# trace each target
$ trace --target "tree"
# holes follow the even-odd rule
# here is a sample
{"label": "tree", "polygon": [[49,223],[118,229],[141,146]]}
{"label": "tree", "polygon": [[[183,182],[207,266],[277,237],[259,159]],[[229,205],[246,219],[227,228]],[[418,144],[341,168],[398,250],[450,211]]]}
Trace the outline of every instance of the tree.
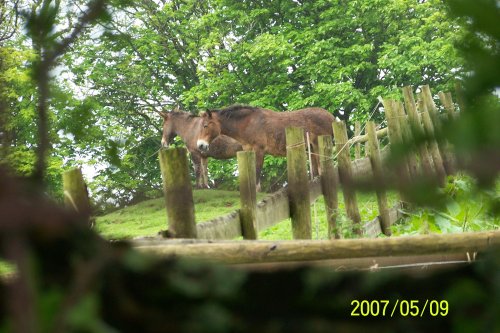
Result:
{"label": "tree", "polygon": [[427,1],[417,4],[412,1],[394,1],[351,1],[277,2],[273,1],[243,2],[224,1],[217,26],[229,21],[236,26],[223,36],[224,46],[200,65],[200,85],[185,93],[184,98],[186,103],[196,102],[198,107],[213,107],[237,102],[246,103],[282,110],[302,108],[308,106],[320,106],[326,108],[342,119],[347,120],[351,117],[364,120],[375,105],[377,95],[390,95],[392,89],[409,84],[415,85],[431,83],[434,88],[439,90],[452,87],[450,79],[456,77],[455,71],[460,69],[462,64],[452,42],[457,39],[457,25],[446,16],[445,5],[438,1]]}
{"label": "tree", "polygon": [[[155,195],[160,188],[155,152],[159,149],[160,119],[154,112],[178,106],[195,114],[207,108],[218,108],[235,103],[248,104],[280,110],[296,109],[312,105],[326,108],[344,120],[366,120],[377,101],[376,96],[396,94],[400,85],[430,83],[434,89],[448,90],[464,66],[452,43],[462,36],[456,20],[448,17],[441,2],[436,0],[414,2],[409,0],[373,1],[247,1],[211,0],[202,2],[194,0],[164,1],[141,0],[118,6],[112,5],[105,14],[110,20],[101,20],[98,27],[81,29],[82,34],[62,57],[64,65],[50,87],[57,97],[48,113],[54,116],[49,122],[56,148],[52,152],[75,165],[83,157],[97,166],[112,165],[108,168],[101,167],[92,188],[102,198],[118,200],[122,205],[130,200]],[[78,14],[85,12],[85,2],[73,1],[65,7],[58,6],[53,21],[58,29],[45,31],[49,49],[56,46],[75,26]],[[210,173],[217,184],[234,182],[232,162],[210,161]],[[281,160],[266,157],[264,184],[279,186],[284,164]],[[44,3],[56,5],[57,1],[38,1],[33,4],[42,9]],[[32,32],[34,46],[36,42],[36,31]]]}

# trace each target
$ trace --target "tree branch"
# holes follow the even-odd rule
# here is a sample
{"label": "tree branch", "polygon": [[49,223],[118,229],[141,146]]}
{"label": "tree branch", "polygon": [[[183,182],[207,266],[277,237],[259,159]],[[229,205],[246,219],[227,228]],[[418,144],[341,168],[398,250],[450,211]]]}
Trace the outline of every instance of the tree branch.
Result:
{"label": "tree branch", "polygon": [[41,40],[34,39],[35,46],[42,58],[40,62],[34,64],[39,95],[37,107],[38,118],[38,131],[39,145],[37,146],[36,153],[37,158],[33,175],[33,178],[36,183],[43,184],[43,180],[45,176],[47,153],[50,145],[49,138],[48,109],[48,101],[50,96],[49,77],[49,72],[55,65],[58,57],[62,55],[81,33],[86,26],[91,22],[97,19],[105,9],[105,0],[95,0],[90,3],[87,10],[79,19],[75,27],[68,37],[64,38],[61,42],[57,43],[52,50],[47,50],[48,42],[45,35]]}

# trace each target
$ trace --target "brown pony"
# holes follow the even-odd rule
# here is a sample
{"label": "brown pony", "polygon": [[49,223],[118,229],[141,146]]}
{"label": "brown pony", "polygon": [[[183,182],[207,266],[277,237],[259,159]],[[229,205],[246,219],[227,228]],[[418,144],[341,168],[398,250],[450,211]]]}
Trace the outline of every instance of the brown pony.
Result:
{"label": "brown pony", "polygon": [[222,135],[215,139],[208,150],[201,152],[197,147],[196,143],[200,132],[202,128],[202,119],[186,112],[177,111],[175,112],[159,112],[163,119],[163,133],[161,142],[163,147],[167,147],[176,135],[180,136],[190,153],[193,162],[196,179],[196,188],[208,188],[208,176],[207,161],[208,157],[219,159],[228,159],[236,156],[236,152],[242,150],[241,144],[229,137]]}
{"label": "brown pony", "polygon": [[[256,154],[256,169],[258,188],[260,184],[260,172],[262,167],[264,155],[268,154],[276,156],[286,156],[285,128],[290,126],[303,128],[309,135],[313,153],[318,151],[318,135],[333,135],[332,124],[335,120],[334,116],[324,109],[320,108],[309,108],[288,112],[277,112],[270,110],[256,107],[236,105],[225,109],[205,112],[201,117],[203,128],[197,140],[197,147],[202,151],[208,151],[215,139],[222,134],[233,138],[242,144],[244,150],[253,150]],[[318,169],[318,156],[314,154],[313,166],[316,172]]]}

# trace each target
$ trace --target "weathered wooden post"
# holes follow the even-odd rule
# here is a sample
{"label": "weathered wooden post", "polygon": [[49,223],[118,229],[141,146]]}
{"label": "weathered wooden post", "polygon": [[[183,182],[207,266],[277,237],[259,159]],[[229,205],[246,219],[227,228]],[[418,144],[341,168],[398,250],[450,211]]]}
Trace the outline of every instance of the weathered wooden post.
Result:
{"label": "weathered wooden post", "polygon": [[[369,150],[369,156],[373,172],[373,176],[374,180],[383,180],[384,178],[382,167],[382,163],[380,154],[379,145],[376,133],[376,127],[374,121],[369,121],[366,126],[366,131],[368,136]],[[390,236],[391,232],[390,226],[391,224],[390,220],[387,196],[385,190],[378,186],[377,187],[376,192],[379,210],[379,214],[381,222],[381,229],[385,235]]]}
{"label": "weathered wooden post", "polygon": [[466,107],[465,99],[463,90],[462,85],[459,81],[456,81],[454,85],[458,104],[460,112],[464,112]]}
{"label": "weathered wooden post", "polygon": [[[422,86],[422,91],[421,96],[423,100],[431,119],[434,130],[437,133],[441,133],[441,120],[439,117],[438,110],[433,100],[432,95],[430,89],[428,85]],[[452,158],[448,152],[446,143],[440,141],[436,141],[442,158],[444,168],[447,174],[453,174],[454,170]]]}
{"label": "weathered wooden post", "polygon": [[[400,128],[400,124],[398,120],[394,105],[396,102],[392,100],[388,100],[384,99],[383,102],[387,124],[389,141],[391,146],[391,153],[395,152],[395,147],[399,147],[400,155],[402,152],[401,148],[402,138]],[[399,160],[395,167],[396,173],[394,181],[399,191],[401,201],[403,205],[407,204],[409,201],[405,192],[407,187],[410,183],[410,175],[407,160],[398,156]]]}
{"label": "weathered wooden post", "polygon": [[[409,121],[412,131],[414,137],[423,137],[423,130],[418,114],[412,88],[411,86],[407,86],[402,88],[405,102],[406,111],[408,115]],[[427,176],[433,176],[433,171],[431,159],[426,143],[422,143],[419,148],[419,154],[421,167]]]}
{"label": "weathered wooden post", "polygon": [[307,161],[304,138],[304,132],[302,128],[286,127],[286,133],[287,155],[288,189],[290,208],[290,214],[292,221],[292,231],[294,239],[312,239],[311,222],[311,216],[309,188],[309,182],[307,174]]}
{"label": "weathered wooden post", "polygon": [[177,148],[161,149],[159,153],[159,157],[165,198],[168,221],[168,231],[176,238],[197,238],[197,232],[195,218],[194,205],[187,153],[186,149],[182,147]]}
{"label": "weathered wooden post", "polygon": [[431,91],[429,85],[424,85],[420,88],[422,89],[421,95],[420,95],[426,106],[428,112],[431,118],[433,125],[436,130],[440,130],[440,121],[437,108],[433,100]]}
{"label": "weathered wooden post", "polygon": [[[355,122],[354,131],[354,136],[360,136],[361,132],[361,123],[358,121]],[[356,143],[355,146],[355,159],[360,159],[361,155],[361,145],[360,143]]]}
{"label": "weathered wooden post", "polygon": [[[394,109],[395,102],[391,100],[384,100],[383,102],[388,128],[388,135],[390,143],[394,146],[402,144],[402,137],[400,129],[400,124],[397,118],[397,114]],[[410,179],[409,169],[408,165],[405,160],[401,162],[397,169],[398,171],[398,177],[400,177],[401,183],[408,184]]]}
{"label": "weathered wooden post", "polygon": [[439,97],[441,102],[445,108],[445,111],[446,109],[448,115],[448,119],[451,120],[455,117],[456,113],[455,112],[455,108],[453,102],[452,96],[450,92],[444,92],[440,91],[438,94]]}
{"label": "weathered wooden post", "polygon": [[434,136],[434,128],[433,123],[426,106],[423,100],[419,100],[419,108],[421,112],[424,129],[426,133],[427,137],[431,139],[429,143],[430,152],[433,160],[437,176],[441,184],[444,184],[446,173],[442,156],[436,141],[432,139]]}
{"label": "weathered wooden post", "polygon": [[237,155],[239,178],[240,200],[240,220],[244,239],[257,239],[258,235],[256,216],[257,207],[256,192],[256,178],[255,151],[238,151]]}
{"label": "weathered wooden post", "polygon": [[87,188],[83,178],[82,173],[80,168],[74,168],[63,173],[63,180],[64,202],[67,207],[73,209],[77,212],[89,222],[86,223],[91,224],[90,216],[91,210]]}
{"label": "weathered wooden post", "polygon": [[333,160],[333,141],[331,136],[319,136],[318,140],[319,146],[321,177],[320,175],[322,191],[325,204],[325,210],[327,214],[328,230],[328,234],[329,238],[341,238],[336,226],[336,222],[338,211],[338,200],[337,191],[338,187]]}
{"label": "weathered wooden post", "polygon": [[[399,126],[401,133],[402,141],[407,147],[411,147],[412,137],[408,122],[407,116],[405,112],[403,104],[400,102],[396,102],[392,105],[394,105],[394,109],[397,120],[399,122]],[[410,174],[410,176],[416,176],[418,172],[417,167],[417,162],[416,158],[414,154],[410,153],[411,154],[407,154],[406,158]]]}
{"label": "weathered wooden post", "polygon": [[359,235],[362,235],[361,219],[357,203],[356,195],[352,185],[352,169],[348,143],[347,130],[344,122],[334,122],[332,125],[334,134],[336,149],[338,157],[338,168],[340,183],[342,184],[343,192],[347,215],[353,222],[354,232]]}

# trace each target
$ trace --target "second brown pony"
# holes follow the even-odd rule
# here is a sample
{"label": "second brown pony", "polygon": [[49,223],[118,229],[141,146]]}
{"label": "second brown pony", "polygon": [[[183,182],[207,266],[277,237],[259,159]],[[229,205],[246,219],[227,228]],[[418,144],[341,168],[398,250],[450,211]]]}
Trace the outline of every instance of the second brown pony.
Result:
{"label": "second brown pony", "polygon": [[[260,185],[260,174],[265,153],[276,156],[286,156],[285,128],[293,126],[303,128],[305,133],[309,133],[310,141],[313,152],[318,153],[318,135],[333,135],[332,124],[335,120],[334,116],[324,109],[320,108],[308,108],[287,112],[277,112],[262,108],[237,105],[225,109],[205,112],[201,117],[203,119],[202,126],[197,142],[198,148],[202,151],[207,151],[215,138],[222,134],[230,137],[240,142],[245,150],[253,150],[256,154],[256,169],[258,189]],[[313,162],[317,171],[319,156],[315,155]]]}
{"label": "second brown pony", "polygon": [[236,152],[242,150],[242,146],[236,141],[226,136],[220,136],[214,141],[209,150],[202,152],[198,150],[196,143],[198,135],[202,128],[202,119],[189,113],[180,111],[174,111],[170,112],[159,112],[163,120],[163,133],[161,142],[163,147],[167,147],[176,135],[181,137],[190,153],[194,168],[196,179],[196,188],[208,188],[208,177],[207,160],[209,156],[216,159],[228,159],[236,156]]}

